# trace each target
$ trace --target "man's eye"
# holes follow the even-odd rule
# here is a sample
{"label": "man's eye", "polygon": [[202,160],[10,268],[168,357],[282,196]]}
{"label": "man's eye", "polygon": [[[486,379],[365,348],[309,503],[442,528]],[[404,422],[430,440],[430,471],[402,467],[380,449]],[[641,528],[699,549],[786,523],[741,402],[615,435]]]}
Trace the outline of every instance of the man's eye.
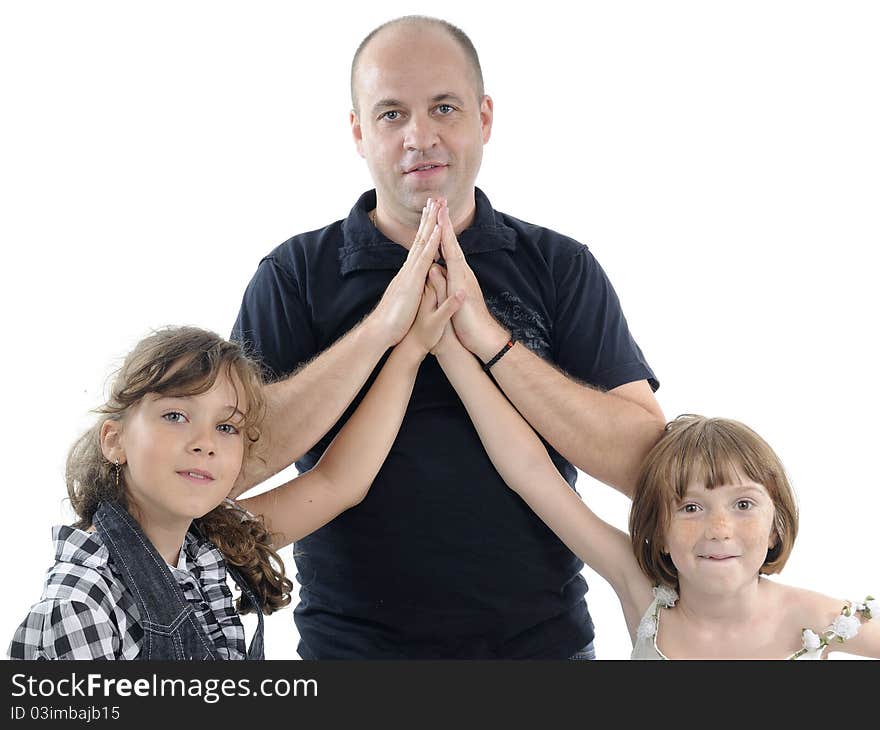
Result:
{"label": "man's eye", "polygon": [[186,421],[185,415],[180,412],[167,412],[161,417],[170,422],[174,423],[178,423]]}
{"label": "man's eye", "polygon": [[437,107],[437,110],[440,114],[445,115],[450,114],[455,108],[450,105],[446,104],[442,104]]}
{"label": "man's eye", "polygon": [[400,115],[400,111],[388,111],[382,114],[381,118],[388,121],[396,121]]}
{"label": "man's eye", "polygon": [[228,434],[234,435],[239,433],[238,429],[236,426],[226,423],[228,424],[220,424],[217,428],[222,432]]}

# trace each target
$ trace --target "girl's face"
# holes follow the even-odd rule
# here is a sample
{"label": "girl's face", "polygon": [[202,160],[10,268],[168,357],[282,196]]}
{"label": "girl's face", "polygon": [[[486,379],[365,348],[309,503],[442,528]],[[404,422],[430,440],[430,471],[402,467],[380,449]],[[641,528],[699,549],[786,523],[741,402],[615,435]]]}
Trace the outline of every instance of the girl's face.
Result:
{"label": "girl's face", "polygon": [[744,587],[756,580],[769,548],[775,543],[774,519],[775,507],[765,487],[747,479],[737,483],[721,485],[709,490],[701,483],[690,484],[681,502],[672,505],[670,522],[665,537],[665,548],[678,572],[680,586],[692,585],[697,591],[718,594],[729,593]]}
{"label": "girl's face", "polygon": [[174,523],[188,521],[202,516],[220,504],[230,491],[241,469],[244,451],[244,435],[238,431],[244,416],[236,407],[237,391],[229,377],[220,375],[211,389],[202,394],[190,396],[147,395],[125,415],[119,440],[124,457],[124,473],[129,499],[140,519]]}

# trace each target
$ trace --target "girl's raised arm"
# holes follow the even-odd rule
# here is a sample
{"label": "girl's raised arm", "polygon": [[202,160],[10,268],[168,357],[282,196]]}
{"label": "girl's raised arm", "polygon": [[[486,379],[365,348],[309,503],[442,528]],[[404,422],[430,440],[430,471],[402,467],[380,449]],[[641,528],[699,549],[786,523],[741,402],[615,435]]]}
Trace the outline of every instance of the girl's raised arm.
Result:
{"label": "girl's raised arm", "polygon": [[[450,325],[433,351],[447,377],[461,399],[495,468],[504,480],[576,555],[611,584],[621,601],[628,623],[632,631],[652,599],[651,584],[638,567],[628,535],[602,520],[581,500],[557,470],[536,434],[489,378],[472,354],[461,345]],[[445,277],[433,266],[429,281],[437,291],[438,300],[445,296]]]}
{"label": "girl's raised arm", "polygon": [[273,538],[273,546],[277,549],[303,537],[324,525],[345,510],[359,503],[367,494],[395,439],[404,416],[421,361],[436,343],[449,319],[461,304],[461,297],[448,297],[438,306],[433,289],[426,287],[416,319],[409,333],[394,349],[365,397],[312,470],[278,487],[250,498],[239,500],[239,504],[254,514],[262,515]]}

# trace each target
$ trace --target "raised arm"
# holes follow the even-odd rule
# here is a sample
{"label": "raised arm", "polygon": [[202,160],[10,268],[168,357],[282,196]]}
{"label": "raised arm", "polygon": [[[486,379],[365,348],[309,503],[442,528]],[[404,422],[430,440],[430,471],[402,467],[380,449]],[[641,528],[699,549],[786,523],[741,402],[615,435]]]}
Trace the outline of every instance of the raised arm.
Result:
{"label": "raised arm", "polygon": [[396,437],[405,413],[420,364],[429,350],[434,346],[453,312],[460,306],[462,298],[450,297],[438,307],[433,290],[424,286],[416,320],[408,334],[394,349],[364,399],[324,453],[315,467],[308,472],[276,488],[248,499],[240,500],[240,504],[252,513],[263,515],[270,532],[276,535],[274,546],[278,548],[303,537],[327,523],[343,511],[359,503],[366,495]]}
{"label": "raised arm", "polygon": [[[535,433],[492,382],[472,354],[461,344],[449,326],[443,337],[433,351],[441,367],[462,401],[495,468],[510,488],[514,490],[555,534],[581,559],[610,583],[619,596],[628,620],[633,617],[636,624],[651,599],[651,585],[640,570],[633,555],[628,535],[602,520],[578,497],[558,471]],[[445,283],[438,267],[432,267],[429,282],[438,289],[438,296],[443,297]]]}
{"label": "raised arm", "polygon": [[[583,471],[631,497],[641,461],[660,436],[665,424],[664,415],[646,379],[629,382],[605,392],[571,378],[518,342],[492,368],[492,374],[499,386],[522,415],[559,453]],[[465,291],[468,299],[453,319],[454,330],[462,344],[485,363],[501,350],[510,338],[510,333],[496,321],[488,310],[475,275],[468,265],[455,235],[446,206],[441,206],[439,220],[443,233],[441,244],[451,287]]]}
{"label": "raised arm", "polygon": [[236,496],[287,467],[314,445],[336,423],[362,387],[387,349],[401,341],[414,321],[424,288],[428,269],[437,254],[440,237],[431,235],[436,226],[437,206],[425,206],[420,227],[402,267],[390,283],[378,305],[363,321],[330,347],[284,380],[266,386],[267,412],[263,430],[264,437],[263,461],[252,459],[241,475],[231,496]]}

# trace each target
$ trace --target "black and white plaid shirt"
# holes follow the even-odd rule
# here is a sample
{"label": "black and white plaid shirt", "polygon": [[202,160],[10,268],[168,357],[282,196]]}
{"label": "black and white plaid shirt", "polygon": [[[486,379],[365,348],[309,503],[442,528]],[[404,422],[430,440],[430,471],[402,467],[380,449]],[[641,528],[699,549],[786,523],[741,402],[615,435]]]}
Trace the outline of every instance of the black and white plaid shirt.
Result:
{"label": "black and white plaid shirt", "polygon": [[[109,553],[97,532],[87,532],[67,526],[56,526],[52,530],[56,563],[48,572],[41,600],[32,607],[28,615],[16,631],[8,650],[10,659],[134,659],[139,655],[143,635],[138,607],[109,559]],[[232,594],[226,583],[226,566],[220,551],[208,541],[199,539],[187,533],[177,567],[171,567],[171,571],[188,601],[193,605],[202,627],[224,659],[246,659],[244,628],[234,607]]]}

